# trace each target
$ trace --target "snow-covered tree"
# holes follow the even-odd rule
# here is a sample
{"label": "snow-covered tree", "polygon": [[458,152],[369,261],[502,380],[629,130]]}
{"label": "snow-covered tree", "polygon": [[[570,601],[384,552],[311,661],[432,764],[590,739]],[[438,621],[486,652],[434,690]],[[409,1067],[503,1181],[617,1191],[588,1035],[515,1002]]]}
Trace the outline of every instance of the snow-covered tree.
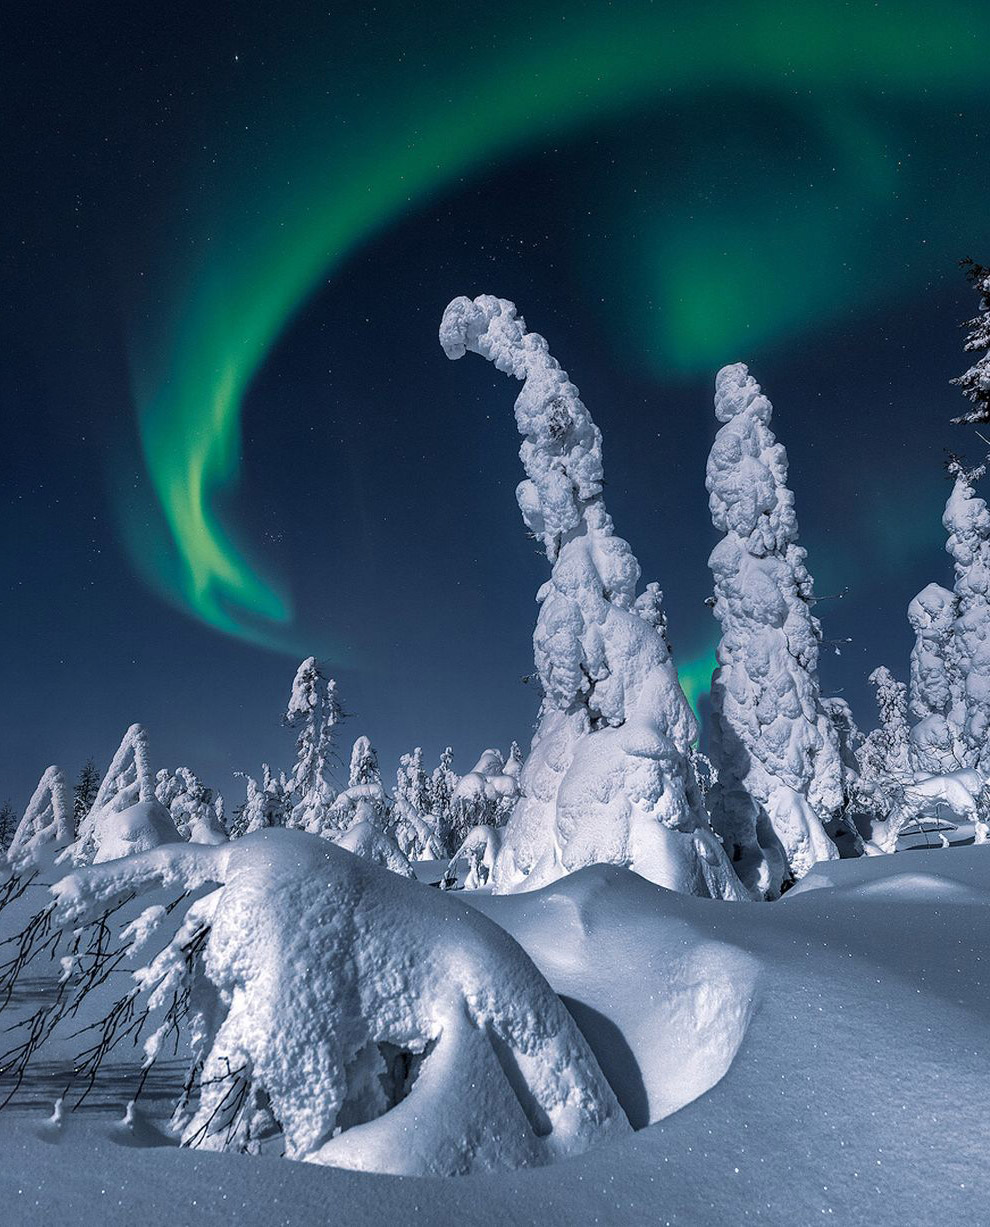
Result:
{"label": "snow-covered tree", "polygon": [[430,807],[438,839],[446,854],[451,855],[456,849],[452,808],[452,800],[459,778],[453,769],[453,749],[448,746],[441,753],[438,765],[433,771],[430,778]]}
{"label": "snow-covered tree", "polygon": [[297,752],[291,782],[295,803],[287,825],[320,834],[329,807],[337,794],[328,778],[332,759],[335,730],[343,718],[335,681],[324,676],[314,656],[301,662],[295,676],[288,706],[282,722],[285,726],[297,732]]}
{"label": "snow-covered tree", "polygon": [[539,887],[583,866],[599,862],[627,865],[654,882],[689,893],[740,898],[745,893],[712,831],[688,757],[698,727],[680,686],[655,610],[643,617],[636,605],[640,569],[628,543],[616,535],[604,503],[601,435],[577,392],[540,335],[529,333],[512,303],[489,296],[455,299],[445,310],[439,338],[449,359],[474,351],[524,383],[514,408],[522,442],[520,454],[527,477],[516,493],[525,523],[542,544],[553,571],[538,595],[541,607],[534,638],[535,664],[544,691],[539,722],[521,780],[523,795],[507,827],[493,875],[496,892]]}
{"label": "snow-covered tree", "polygon": [[283,776],[275,776],[269,764],[263,763],[263,782],[260,786],[254,777],[245,773],[236,773],[246,782],[246,800],[235,809],[229,833],[230,838],[236,838],[263,829],[285,825],[290,806],[287,782]]}
{"label": "snow-covered tree", "polygon": [[973,403],[973,408],[952,421],[958,424],[981,423],[990,422],[990,269],[970,260],[964,260],[963,265],[967,270],[968,278],[980,296],[980,314],[966,324],[968,331],[964,349],[968,352],[983,352],[983,356],[965,373],[951,382],[961,388],[963,395]]}
{"label": "snow-covered tree", "polygon": [[410,859],[419,859],[443,855],[443,850],[439,845],[431,808],[430,780],[424,768],[422,749],[417,746],[411,753],[401,756],[397,773],[392,816],[392,833],[402,853]]}
{"label": "snow-covered tree", "polygon": [[11,844],[19,822],[16,812],[8,798],[0,807],[0,854],[5,854]]}
{"label": "snow-covered tree", "polygon": [[517,757],[512,760],[511,772],[497,749],[486,749],[472,769],[458,780],[451,797],[451,820],[452,854],[460,848],[472,828],[479,827],[501,828],[509,821],[520,794],[521,755],[513,742]]}
{"label": "snow-covered tree", "polygon": [[133,724],[126,732],[101,784],[91,809],[81,824],[75,842],[67,851],[75,865],[83,865],[110,860],[179,839],[168,810],[155,796],[155,779],[150,766],[146,731],[140,724]]}
{"label": "snow-covered tree", "polygon": [[[89,976],[38,1018],[47,1027],[78,1009],[98,975],[120,961],[121,944],[104,939],[109,918],[121,903],[136,898],[149,901],[119,936],[136,972],[131,986],[96,1026],[95,1059],[83,1067],[82,1082],[116,1041],[141,1034],[147,1063],[172,1052],[173,1038],[190,1057],[189,1073],[172,1121],[186,1148],[251,1151],[260,1129],[280,1137],[286,1157],[335,1167],[434,1177],[528,1168],[565,1159],[630,1134],[630,1125],[576,1021],[529,957],[507,933],[475,908],[299,831],[268,830],[214,847],[183,843],[115,863],[77,869],[56,885],[40,939],[27,938],[22,967],[51,933],[84,952]],[[179,923],[163,924],[162,888],[171,892]]]}
{"label": "snow-covered tree", "polygon": [[910,711],[916,722],[910,732],[910,757],[916,773],[931,775],[954,770],[961,766],[962,685],[958,667],[953,630],[957,609],[955,593],[933,582],[926,586],[911,602],[908,608],[908,618],[916,637],[911,656],[909,702]]}
{"label": "snow-covered tree", "polygon": [[504,765],[504,774],[518,780],[520,778],[524,763],[524,757],[520,748],[517,742],[513,740],[510,746],[509,752]]}
{"label": "snow-covered tree", "polygon": [[881,665],[870,674],[869,681],[874,690],[880,723],[864,739],[857,755],[861,779],[873,783],[879,783],[889,778],[902,782],[910,780],[913,774],[910,758],[910,728],[908,718],[908,696],[906,684],[896,679],[887,667]]}
{"label": "snow-covered tree", "polygon": [[53,850],[71,845],[74,832],[68,797],[68,789],[64,774],[58,766],[51,765],[43,774],[15,831],[8,850],[9,862],[16,873],[21,873],[37,863],[46,848]]}
{"label": "snow-covered tree", "polygon": [[205,787],[194,772],[186,767],[179,767],[173,774],[164,769],[158,772],[156,778],[156,797],[169,811],[173,822],[181,838],[192,842],[213,844],[223,842],[227,837],[222,821],[217,813],[212,789]]}
{"label": "snow-covered tree", "polygon": [[75,830],[77,831],[94,804],[101,779],[99,770],[94,759],[90,757],[82,768],[73,790],[73,815]]}
{"label": "snow-covered tree", "polygon": [[710,798],[713,821],[745,884],[772,898],[788,880],[802,877],[815,862],[839,856],[828,831],[843,809],[843,768],[837,731],[821,698],[817,672],[821,627],[812,613],[813,585],[799,540],[793,496],[787,485],[787,456],[770,429],[772,406],[743,363],[722,368],[716,379],[715,414],[721,424],[708,461],[706,480],[713,523],[724,536],[709,558],[715,586],[714,613],[723,627],[712,685],[712,756],[719,776]]}
{"label": "snow-covered tree", "polygon": [[352,750],[349,769],[348,784],[349,788],[368,784],[381,783],[381,776],[377,752],[373,747],[369,739],[365,736],[360,736],[355,740]]}
{"label": "snow-covered tree", "polygon": [[951,460],[948,470],[955,480],[942,521],[949,534],[946,547],[953,560],[955,573],[955,616],[952,626],[955,665],[961,682],[961,766],[977,768],[990,777],[990,513],[984,500],[976,495],[974,484],[986,473],[986,464],[967,471],[958,460]]}

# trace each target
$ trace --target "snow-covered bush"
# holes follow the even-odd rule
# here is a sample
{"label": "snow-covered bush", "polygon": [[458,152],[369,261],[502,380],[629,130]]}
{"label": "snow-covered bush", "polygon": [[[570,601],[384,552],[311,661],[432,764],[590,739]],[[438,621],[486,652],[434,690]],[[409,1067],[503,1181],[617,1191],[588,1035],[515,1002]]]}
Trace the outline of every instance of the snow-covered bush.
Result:
{"label": "snow-covered bush", "polygon": [[502,829],[489,825],[478,825],[469,830],[451,858],[447,872],[440,883],[442,890],[456,886],[463,873],[462,886],[466,889],[478,889],[486,886],[490,883],[502,841]]}
{"label": "snow-covered bush", "polygon": [[449,359],[474,351],[524,383],[514,407],[527,479],[516,490],[525,524],[541,542],[553,571],[538,595],[541,607],[534,638],[535,661],[544,696],[530,754],[521,775],[522,796],[506,829],[493,879],[496,892],[536,888],[583,866],[599,862],[627,865],[654,881],[684,892],[734,898],[746,895],[712,830],[688,758],[698,728],[677,679],[666,641],[655,619],[640,615],[636,602],[640,568],[627,542],[617,536],[604,504],[601,435],[574,387],[539,335],[528,332],[512,303],[489,296],[455,299],[445,310],[439,338]]}
{"label": "snow-covered bush", "polygon": [[712,756],[719,775],[710,799],[713,821],[745,884],[773,898],[788,879],[802,877],[815,862],[839,856],[825,826],[835,822],[843,807],[843,768],[836,729],[822,701],[817,674],[820,626],[811,611],[813,584],[798,537],[793,495],[787,486],[787,456],[769,428],[773,407],[743,363],[724,367],[716,377],[715,415],[721,424],[708,461],[706,480],[713,523],[724,536],[709,558],[715,586],[714,612],[723,627],[712,685]]}
{"label": "snow-covered bush", "polygon": [[356,739],[352,751],[347,788],[339,793],[327,810],[323,834],[339,843],[340,835],[358,823],[369,823],[383,836],[388,836],[388,843],[395,843],[388,834],[392,827],[392,804],[382,782],[377,753],[366,736]]}
{"label": "snow-covered bush", "polygon": [[323,840],[295,831],[268,830],[217,846],[182,843],[71,873],[53,887],[52,927],[77,931],[106,922],[107,911],[133,895],[164,888],[183,896],[184,916],[176,932],[160,928],[161,907],[151,907],[123,934],[145,958],[133,988],[108,1018],[109,1030],[153,1027],[144,1046],[150,1062],[177,1028],[191,1040],[193,1070],[174,1122],[185,1145],[210,1149],[252,1149],[262,1133],[281,1132],[287,1157],[343,1167],[411,1175],[448,1175],[549,1163],[629,1132],[627,1120],[568,1011],[518,945],[499,927],[456,898],[392,874]]}

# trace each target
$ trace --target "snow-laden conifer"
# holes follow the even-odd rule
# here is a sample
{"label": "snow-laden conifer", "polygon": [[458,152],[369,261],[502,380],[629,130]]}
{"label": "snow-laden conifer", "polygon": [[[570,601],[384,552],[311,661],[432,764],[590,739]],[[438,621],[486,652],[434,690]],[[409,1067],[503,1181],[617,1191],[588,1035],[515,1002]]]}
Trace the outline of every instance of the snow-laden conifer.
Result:
{"label": "snow-laden conifer", "polygon": [[706,480],[713,523],[724,536],[709,558],[715,586],[714,612],[723,627],[712,685],[712,755],[719,777],[710,797],[714,824],[746,885],[773,897],[788,879],[801,878],[815,862],[839,856],[825,825],[834,823],[843,806],[843,769],[836,729],[821,699],[817,671],[821,627],[812,613],[813,583],[800,545],[793,496],[787,485],[787,456],[770,429],[772,406],[743,363],[722,368],[716,379],[715,414],[721,424],[708,461]]}
{"label": "snow-laden conifer", "polygon": [[326,678],[320,669],[315,657],[309,657],[301,663],[295,676],[283,724],[297,733],[296,761],[291,776],[291,785],[295,802],[287,825],[320,834],[326,817],[326,812],[337,794],[328,777],[332,761],[335,730],[343,718],[335,680]]}
{"label": "snow-laden conifer", "polygon": [[168,810],[155,796],[155,779],[150,765],[146,730],[139,724],[133,724],[127,730],[112,760],[88,814],[80,826],[75,843],[66,851],[75,865],[83,865],[114,859],[179,839]]}
{"label": "snow-laden conifer", "polygon": [[964,349],[968,352],[982,352],[983,356],[965,373],[951,382],[961,388],[964,396],[972,402],[973,408],[952,421],[958,424],[981,423],[990,422],[990,269],[978,264],[971,260],[966,260],[967,275],[980,297],[980,313],[966,324],[968,331]]}
{"label": "snow-laden conifer", "polygon": [[955,615],[952,626],[953,656],[960,681],[961,721],[961,767],[974,767],[990,777],[990,512],[984,499],[977,496],[974,484],[985,475],[987,465],[968,470],[955,458],[948,467],[954,481],[942,521],[949,534],[946,547],[953,560],[955,573]]}
{"label": "snow-laden conifer", "polygon": [[957,607],[955,593],[932,582],[914,597],[908,606],[908,618],[915,635],[910,664],[909,709],[915,721],[910,734],[910,752],[912,768],[923,776],[953,771],[961,766],[962,685],[957,662],[953,628]]}
{"label": "snow-laden conifer", "polygon": [[583,866],[599,862],[627,865],[656,882],[688,893],[736,897],[744,892],[710,827],[688,756],[698,730],[657,624],[638,612],[636,589],[641,570],[627,542],[617,536],[604,504],[601,435],[576,390],[539,335],[528,332],[512,303],[489,296],[454,299],[444,314],[439,337],[447,356],[455,360],[470,350],[493,362],[502,371],[525,382],[514,407],[526,477],[516,495],[525,522],[543,546],[553,572],[538,594],[541,607],[534,638],[535,662],[544,693],[538,726],[522,777],[522,797],[506,830],[494,874],[495,891],[536,888]]}
{"label": "snow-laden conifer", "polygon": [[45,770],[14,833],[7,853],[10,864],[16,873],[21,873],[37,863],[44,849],[64,848],[72,842],[74,833],[72,816],[68,798],[68,790],[64,774],[58,766],[52,765]]}

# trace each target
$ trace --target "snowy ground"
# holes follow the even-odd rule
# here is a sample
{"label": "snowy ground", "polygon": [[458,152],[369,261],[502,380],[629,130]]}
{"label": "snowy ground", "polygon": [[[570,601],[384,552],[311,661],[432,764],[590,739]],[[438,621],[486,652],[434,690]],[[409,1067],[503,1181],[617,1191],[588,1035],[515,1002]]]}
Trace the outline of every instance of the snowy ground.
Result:
{"label": "snowy ground", "polygon": [[[45,1123],[64,1074],[68,1049],[51,1051],[15,1104],[0,1113],[0,1204],[7,1222],[290,1223],[491,1223],[812,1223],[823,1218],[845,1223],[983,1223],[990,1197],[985,1151],[990,1119],[989,985],[984,957],[990,889],[990,852],[986,847],[956,847],[821,865],[777,904],[731,904],[676,895],[617,868],[591,867],[534,894],[505,897],[461,894],[518,940],[571,1010],[637,1132],[572,1160],[537,1169],[443,1180],[366,1175],[277,1159],[190,1151],[167,1144],[151,1123],[119,1127],[137,1063],[119,1064],[81,1111],[67,1114],[61,1127]],[[144,1111],[161,1113],[181,1074],[178,1062],[158,1072]],[[19,923],[44,894],[36,887],[34,899],[13,906],[4,928]],[[36,977],[27,997],[50,990]]]}

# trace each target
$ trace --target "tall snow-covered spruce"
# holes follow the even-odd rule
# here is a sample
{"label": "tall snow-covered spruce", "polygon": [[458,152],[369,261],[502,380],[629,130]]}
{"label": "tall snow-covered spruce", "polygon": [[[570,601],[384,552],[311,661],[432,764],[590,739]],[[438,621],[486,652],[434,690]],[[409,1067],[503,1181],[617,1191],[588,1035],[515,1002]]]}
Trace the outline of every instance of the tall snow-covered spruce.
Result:
{"label": "tall snow-covered spruce", "polygon": [[834,822],[843,802],[843,767],[836,729],[821,699],[817,673],[820,626],[811,611],[813,585],[798,538],[793,496],[787,485],[787,456],[770,429],[772,406],[744,364],[725,366],[716,377],[715,414],[721,425],[711,450],[706,481],[714,526],[725,535],[709,557],[715,588],[714,611],[723,629],[712,686],[712,754],[719,777],[710,797],[713,821],[745,884],[773,898],[789,879],[802,877],[815,862],[839,856],[825,826]]}
{"label": "tall snow-covered spruce", "polygon": [[322,832],[329,808],[337,795],[328,778],[336,726],[344,719],[336,691],[336,682],[324,676],[315,657],[309,657],[301,663],[295,675],[288,705],[283,720],[283,725],[297,732],[297,754],[291,780],[295,804],[286,825],[318,834]]}
{"label": "tall snow-covered spruce", "polygon": [[681,892],[734,899],[748,897],[711,828],[688,756],[698,731],[655,617],[641,614],[635,598],[641,571],[628,543],[616,535],[604,503],[601,435],[576,391],[539,334],[529,333],[513,304],[491,296],[455,299],[445,310],[439,337],[447,357],[457,359],[470,349],[524,383],[515,405],[516,422],[523,439],[520,454],[527,477],[516,490],[524,522],[542,543],[553,572],[537,596],[541,606],[534,637],[535,663],[544,690],[537,730],[520,780],[522,796],[506,828],[492,879],[496,893],[537,888],[586,865],[603,862],[629,866],[648,879]]}

